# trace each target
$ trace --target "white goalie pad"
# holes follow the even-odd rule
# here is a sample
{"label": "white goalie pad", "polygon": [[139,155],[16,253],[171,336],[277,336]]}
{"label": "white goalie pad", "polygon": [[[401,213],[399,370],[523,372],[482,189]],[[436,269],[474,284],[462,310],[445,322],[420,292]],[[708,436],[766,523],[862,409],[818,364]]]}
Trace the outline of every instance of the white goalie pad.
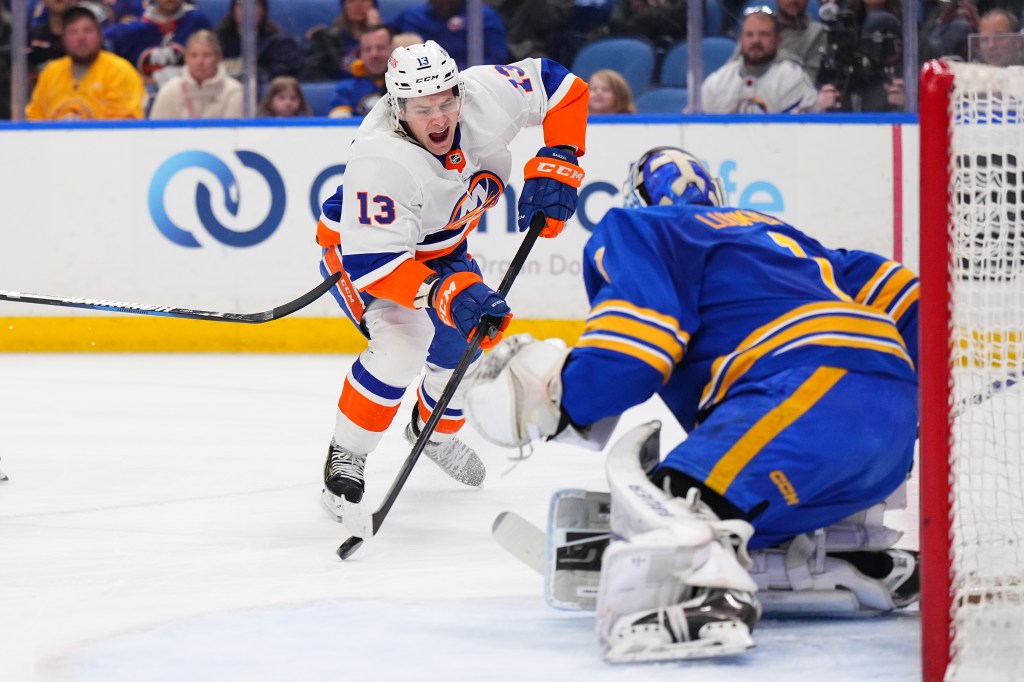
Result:
{"label": "white goalie pad", "polygon": [[598,597],[596,620],[599,639],[606,660],[613,662],[653,661],[696,658],[736,654],[754,646],[751,631],[760,616],[760,606],[751,592],[694,586],[689,579],[703,572],[723,572],[722,566],[739,566],[731,552],[714,540],[698,546],[689,545],[693,535],[684,527],[674,524],[635,536],[629,541],[613,541],[605,552]]}
{"label": "white goalie pad", "polygon": [[720,520],[709,507],[700,501],[695,489],[687,499],[676,497],[656,487],[646,475],[660,462],[658,439],[661,423],[653,421],[628,432],[617,442],[608,455],[606,466],[612,501],[611,529],[613,534],[628,540],[634,536],[671,525],[686,529],[693,534],[689,543],[695,547],[715,540],[729,549],[736,559],[736,569],[721,575],[707,575],[707,587],[733,587],[737,589],[752,591],[756,589],[745,569],[750,563],[746,545],[753,533],[753,527],[744,520]]}
{"label": "white goalie pad", "polygon": [[[884,577],[871,577],[861,572],[850,554],[829,555],[825,552],[836,547],[829,542],[827,528],[816,532],[797,536],[781,547],[750,552],[754,563],[750,574],[757,584],[765,613],[773,616],[850,617],[872,616],[906,606],[917,600],[917,559],[914,553],[893,549],[855,548],[861,558],[869,554],[883,554],[891,567]],[[840,547],[841,552],[851,551],[848,547]]]}
{"label": "white goalie pad", "polygon": [[653,485],[647,475],[659,461],[658,444],[659,422],[652,422],[631,430],[615,444],[608,456],[607,469],[611,499],[610,525],[614,539],[604,553],[598,591],[597,628],[607,661],[648,661],[711,656],[737,653],[753,646],[750,632],[760,615],[760,607],[752,593],[758,589],[736,554],[742,553],[754,529],[745,521],[722,521],[693,494],[686,499],[676,498]]}

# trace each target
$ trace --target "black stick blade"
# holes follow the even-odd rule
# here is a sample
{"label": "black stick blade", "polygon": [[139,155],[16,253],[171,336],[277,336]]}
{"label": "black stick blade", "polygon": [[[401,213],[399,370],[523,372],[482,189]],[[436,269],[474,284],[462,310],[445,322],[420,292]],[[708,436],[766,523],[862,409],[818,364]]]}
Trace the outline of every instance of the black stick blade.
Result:
{"label": "black stick blade", "polygon": [[362,546],[364,540],[361,538],[353,536],[344,541],[337,549],[337,554],[341,560],[346,560],[353,554]]}

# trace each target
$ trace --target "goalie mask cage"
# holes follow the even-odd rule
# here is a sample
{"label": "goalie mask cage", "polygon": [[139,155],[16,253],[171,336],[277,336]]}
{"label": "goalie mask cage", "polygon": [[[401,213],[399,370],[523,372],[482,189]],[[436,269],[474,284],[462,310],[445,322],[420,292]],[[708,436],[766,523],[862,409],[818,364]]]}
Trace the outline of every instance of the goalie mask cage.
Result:
{"label": "goalie mask cage", "polygon": [[921,449],[922,659],[924,680],[1024,680],[1024,380],[1021,376],[1024,335],[1024,67],[997,68],[974,64],[931,62],[922,70],[920,108],[921,184],[920,192],[921,274]]}

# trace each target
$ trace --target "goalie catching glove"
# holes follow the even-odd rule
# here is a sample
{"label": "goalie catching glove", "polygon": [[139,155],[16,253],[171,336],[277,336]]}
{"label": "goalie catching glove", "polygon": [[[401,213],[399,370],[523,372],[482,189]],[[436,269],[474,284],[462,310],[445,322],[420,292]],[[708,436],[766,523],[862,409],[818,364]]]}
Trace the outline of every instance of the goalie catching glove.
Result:
{"label": "goalie catching glove", "polygon": [[549,439],[599,450],[606,444],[617,422],[618,417],[609,417],[591,425],[574,425],[561,406],[562,392],[561,372],[570,351],[560,339],[538,340],[528,334],[516,334],[499,344],[483,360],[466,395],[465,410],[478,432],[491,442],[506,447],[522,447],[534,440]]}
{"label": "goalie catching glove", "polygon": [[505,300],[497,293],[484,284],[480,276],[472,272],[456,272],[440,279],[434,284],[428,299],[442,321],[447,325],[459,330],[468,340],[479,325],[483,325],[483,336],[479,346],[484,349],[489,349],[500,341],[502,335],[512,319],[512,313]]}
{"label": "goalie catching glove", "polygon": [[573,152],[565,148],[555,147],[542,147],[534,158],[527,163],[524,170],[524,186],[518,205],[518,225],[521,232],[528,229],[534,215],[541,212],[547,221],[539,236],[549,238],[557,236],[563,228],[565,223],[576,211],[579,189],[585,173],[577,164],[577,158]]}

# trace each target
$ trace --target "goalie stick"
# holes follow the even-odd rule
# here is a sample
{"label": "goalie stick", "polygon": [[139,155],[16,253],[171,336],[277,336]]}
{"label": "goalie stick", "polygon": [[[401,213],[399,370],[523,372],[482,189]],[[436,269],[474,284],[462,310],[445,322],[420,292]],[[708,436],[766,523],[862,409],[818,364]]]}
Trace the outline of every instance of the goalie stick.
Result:
{"label": "goalie stick", "polygon": [[544,575],[544,566],[546,546],[546,537],[545,532],[515,512],[506,511],[500,513],[495,519],[492,528],[492,536],[499,545],[517,559],[539,574]]}
{"label": "goalie stick", "polygon": [[[372,513],[363,535],[376,535],[408,478],[415,464],[435,429],[480,346],[484,334],[491,335],[493,328],[484,329],[482,323],[469,340],[468,345],[436,403],[429,418],[421,430],[411,452],[408,456],[378,509]],[[528,231],[496,291],[501,297],[505,298],[545,224],[543,213],[536,213],[532,220]],[[343,560],[347,559],[361,547],[365,537],[351,536],[342,543],[335,552]]]}
{"label": "goalie stick", "polygon": [[0,300],[6,301],[50,305],[130,314],[159,316],[175,318],[256,324],[277,320],[293,313],[307,306],[319,298],[338,282],[342,273],[334,273],[311,290],[296,299],[267,311],[248,313],[215,312],[176,307],[141,304],[76,297],[61,297],[0,290]]}

